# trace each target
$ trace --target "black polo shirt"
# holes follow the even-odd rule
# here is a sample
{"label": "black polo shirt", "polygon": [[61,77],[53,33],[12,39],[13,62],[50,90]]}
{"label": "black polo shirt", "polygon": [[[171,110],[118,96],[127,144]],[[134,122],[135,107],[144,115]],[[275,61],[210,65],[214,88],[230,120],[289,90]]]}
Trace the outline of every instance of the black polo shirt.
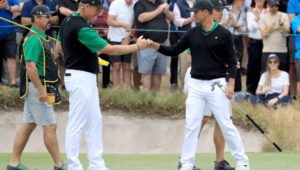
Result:
{"label": "black polo shirt", "polygon": [[[201,25],[199,25],[193,28],[192,28],[185,33],[178,42],[170,46],[161,45],[158,51],[163,54],[170,56],[175,56],[179,54],[188,48],[190,48],[191,55],[192,59],[191,68],[191,77],[197,79],[208,80],[225,77],[233,78],[234,80],[236,73],[236,60],[234,50],[233,38],[231,33],[224,27],[220,25],[218,25],[212,30],[208,33],[204,32]],[[225,74],[228,70],[229,75]]]}
{"label": "black polo shirt", "polygon": [[[58,8],[60,7],[64,7],[69,9],[73,11],[77,11],[78,7],[78,2],[79,4],[78,0],[77,1],[73,0],[57,0],[58,6]],[[59,21],[59,25],[60,25],[66,16],[60,13],[59,10],[58,11]]]}
{"label": "black polo shirt", "polygon": [[[144,31],[139,31],[137,32],[140,37],[141,34],[145,38],[151,39],[152,40],[156,42],[162,43],[166,41],[168,34],[167,29],[168,31],[168,24],[166,20],[166,16],[163,12],[156,16],[156,17],[149,21],[144,23],[140,23],[138,20],[139,15],[145,12],[150,12],[156,10],[163,2],[160,0],[156,0],[155,4],[147,0],[140,0],[135,4],[134,8],[134,12],[135,18],[137,25],[137,29],[141,29]],[[158,30],[156,31],[145,31],[147,30]]]}

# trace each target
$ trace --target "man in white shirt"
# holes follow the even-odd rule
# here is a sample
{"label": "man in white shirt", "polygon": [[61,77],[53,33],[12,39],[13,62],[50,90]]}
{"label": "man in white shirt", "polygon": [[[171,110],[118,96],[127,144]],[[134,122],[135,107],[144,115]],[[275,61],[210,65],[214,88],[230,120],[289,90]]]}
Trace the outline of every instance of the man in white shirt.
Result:
{"label": "man in white shirt", "polygon": [[[116,0],[111,3],[109,10],[107,24],[109,25],[108,38],[111,44],[119,44],[128,45],[132,40],[130,29],[131,29],[134,21],[134,13],[133,8],[136,1],[134,0]],[[121,67],[123,70],[123,76],[124,84],[126,88],[131,88],[131,75],[130,68],[131,58],[131,54],[122,55],[118,56],[110,57],[110,61],[112,64],[112,75],[113,83],[114,87],[120,87],[120,73]]]}

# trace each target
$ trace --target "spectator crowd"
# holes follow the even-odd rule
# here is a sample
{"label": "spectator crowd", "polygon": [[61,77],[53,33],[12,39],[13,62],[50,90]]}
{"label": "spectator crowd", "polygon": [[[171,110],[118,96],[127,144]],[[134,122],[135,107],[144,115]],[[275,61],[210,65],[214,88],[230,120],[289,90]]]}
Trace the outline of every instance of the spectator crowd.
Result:
{"label": "spectator crowd", "polygon": [[[220,24],[227,28],[232,33],[235,46],[238,68],[235,86],[235,99],[241,99],[250,96],[252,102],[260,101],[262,95],[266,101],[273,99],[273,103],[280,103],[284,97],[284,102],[297,98],[297,81],[300,75],[300,0],[226,0],[221,0],[225,7],[218,9],[219,13],[217,17]],[[111,44],[121,44],[125,45],[133,43],[140,36],[162,44],[174,44],[188,29],[197,26],[192,12],[186,10],[193,6],[195,0],[99,0],[102,1],[103,9],[91,24],[97,31],[100,36]],[[102,88],[110,87],[115,88],[122,87],[139,89],[141,85],[143,89],[156,92],[160,90],[162,76],[170,69],[170,88],[173,92],[183,86],[184,76],[189,65],[189,52],[184,52],[178,56],[172,56],[169,63],[166,56],[151,48],[147,48],[132,54],[111,57],[105,54],[98,54],[101,58],[110,62],[110,66],[102,66]],[[53,12],[50,21],[51,27],[46,33],[55,38],[59,31],[59,27],[63,20],[77,10],[80,0],[0,0],[0,17],[16,22],[28,27],[32,25],[31,12],[36,5],[44,4]],[[17,72],[18,68],[18,60],[22,55],[22,41],[28,31],[13,24],[0,19],[0,84],[18,88]],[[63,56],[58,63],[61,84],[64,89],[64,78]],[[246,76],[246,92],[242,92],[242,76]],[[266,97],[272,93],[271,98]]]}

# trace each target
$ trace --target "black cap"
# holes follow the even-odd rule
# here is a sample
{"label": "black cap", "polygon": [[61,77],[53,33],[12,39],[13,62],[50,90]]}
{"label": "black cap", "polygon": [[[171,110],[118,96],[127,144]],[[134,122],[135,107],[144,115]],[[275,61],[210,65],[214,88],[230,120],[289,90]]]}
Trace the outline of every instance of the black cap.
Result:
{"label": "black cap", "polygon": [[54,13],[55,12],[51,12],[48,6],[44,5],[39,5],[35,6],[32,10],[31,13],[32,16],[42,16],[40,15],[48,16],[52,16],[50,15]]}
{"label": "black cap", "polygon": [[220,9],[221,8],[225,8],[226,4],[226,1],[224,0],[211,0],[212,4],[214,5],[214,9],[219,8]]}
{"label": "black cap", "polygon": [[212,2],[208,0],[196,0],[192,8],[189,8],[188,11],[192,12],[200,10],[206,10],[204,9],[209,10],[213,10],[214,8],[214,6]]}
{"label": "black cap", "polygon": [[87,4],[98,7],[98,8],[102,8],[102,2],[99,0],[80,0],[81,3],[86,4]]}
{"label": "black cap", "polygon": [[279,0],[267,0],[267,4],[272,5],[280,5],[280,4]]}

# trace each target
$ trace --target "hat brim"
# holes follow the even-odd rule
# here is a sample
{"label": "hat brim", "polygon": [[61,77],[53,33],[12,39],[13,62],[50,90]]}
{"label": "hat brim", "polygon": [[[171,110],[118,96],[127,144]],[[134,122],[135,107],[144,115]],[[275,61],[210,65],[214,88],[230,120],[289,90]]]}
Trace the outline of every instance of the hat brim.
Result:
{"label": "hat brim", "polygon": [[56,14],[56,11],[47,11],[47,12],[41,15],[33,15],[36,16],[44,16],[42,15],[47,16],[53,16],[51,15]]}
{"label": "hat brim", "polygon": [[280,3],[278,2],[273,2],[269,3],[266,4],[270,5],[280,5]]}
{"label": "hat brim", "polygon": [[200,10],[200,9],[195,8],[191,7],[193,8],[189,8],[185,11],[194,12]]}

